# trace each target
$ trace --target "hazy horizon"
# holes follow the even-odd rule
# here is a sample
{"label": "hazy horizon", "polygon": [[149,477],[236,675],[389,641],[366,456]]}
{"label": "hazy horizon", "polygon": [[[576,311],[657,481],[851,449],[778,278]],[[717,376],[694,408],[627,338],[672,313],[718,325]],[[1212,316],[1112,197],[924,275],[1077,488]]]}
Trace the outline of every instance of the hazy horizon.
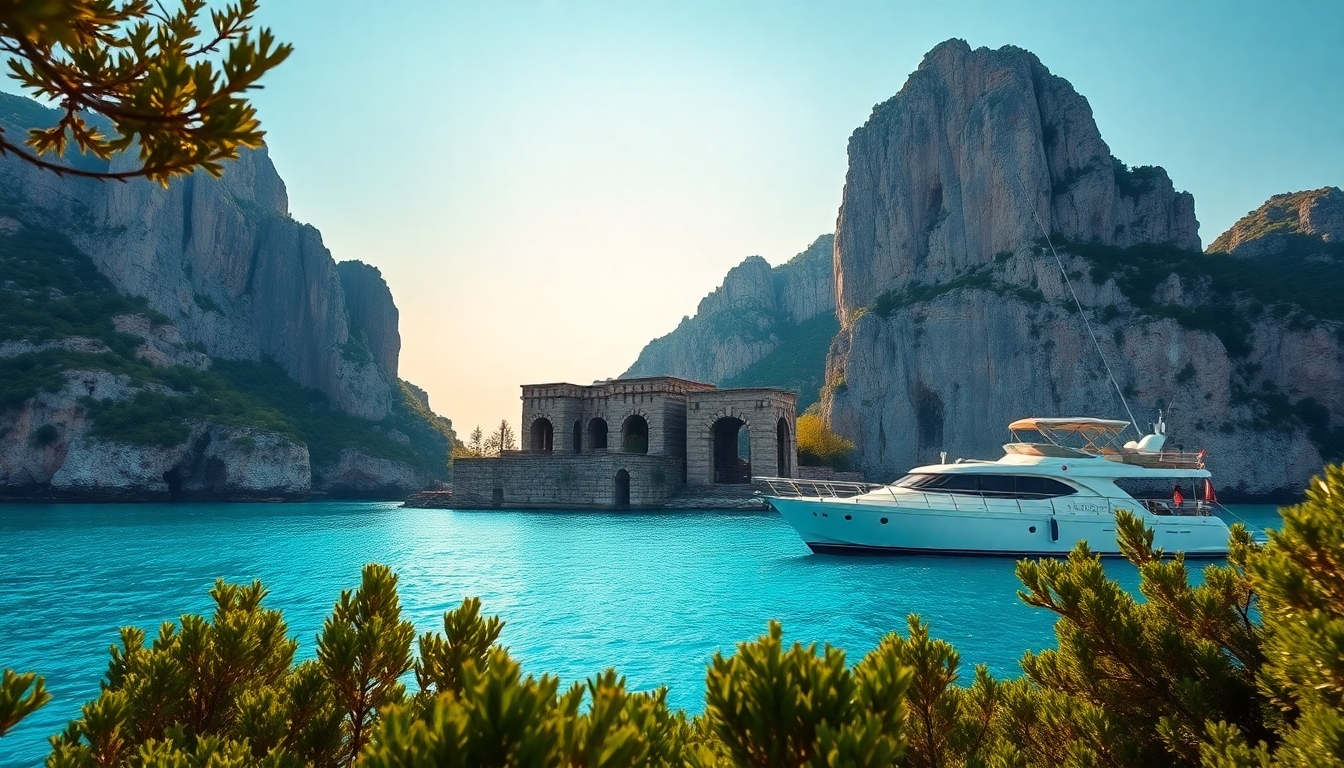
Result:
{"label": "hazy horizon", "polygon": [[1204,245],[1273,194],[1344,184],[1343,6],[1323,1],[1272,5],[1215,2],[1103,4],[971,2],[948,4],[742,2],[722,3],[465,3],[263,0],[260,20],[297,49],[255,95],[272,157],[287,185],[293,217],[317,227],[337,260],[359,259],[381,269],[401,310],[401,376],[427,389],[435,410],[451,418],[460,436],[506,418],[517,427],[519,383],[565,380],[584,383],[623,373],[647,342],[672,330],[735,264],[756,253],[779,265],[834,228],[845,172],[847,139],[877,104],[895,95],[930,47],[955,36],[977,47],[1013,44],[1031,51],[1088,99],[1104,139],[1123,162],[1166,167],[1177,188],[1193,193]]}

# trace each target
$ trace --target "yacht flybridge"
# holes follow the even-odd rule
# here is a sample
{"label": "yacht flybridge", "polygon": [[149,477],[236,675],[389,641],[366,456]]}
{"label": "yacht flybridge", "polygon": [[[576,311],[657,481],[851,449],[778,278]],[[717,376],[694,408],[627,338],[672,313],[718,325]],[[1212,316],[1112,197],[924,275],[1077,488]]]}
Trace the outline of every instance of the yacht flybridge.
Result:
{"label": "yacht flybridge", "polygon": [[755,477],[768,503],[788,521],[815,553],[935,553],[976,555],[1064,555],[1080,540],[1100,554],[1119,554],[1114,513],[1122,508],[1141,516],[1154,531],[1154,545],[1192,557],[1219,557],[1227,554],[1229,527],[1211,511],[1215,503],[1210,473],[1204,467],[1204,453],[1166,449],[1165,426],[1160,417],[1151,432],[1137,441],[1120,442],[1131,422],[1091,418],[1028,418],[1008,425],[1014,439],[1004,446],[1005,456],[995,461],[967,460],[917,467],[888,485]]}

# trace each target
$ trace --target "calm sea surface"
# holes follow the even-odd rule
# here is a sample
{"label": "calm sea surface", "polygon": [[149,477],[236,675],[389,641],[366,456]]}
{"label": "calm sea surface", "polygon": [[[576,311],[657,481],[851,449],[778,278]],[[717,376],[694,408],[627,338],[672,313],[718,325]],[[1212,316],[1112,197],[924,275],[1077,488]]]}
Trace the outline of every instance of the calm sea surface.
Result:
{"label": "calm sea surface", "polygon": [[[915,611],[958,648],[965,664],[984,662],[998,676],[1016,676],[1022,650],[1053,646],[1052,617],[1019,602],[1012,559],[925,557],[862,558],[813,555],[775,513],[621,513],[469,512],[405,509],[391,503],[316,502],[299,504],[0,505],[0,666],[44,674],[54,701],[0,741],[0,766],[36,765],[47,753],[47,741],[95,694],[119,626],[141,625],[153,636],[159,622],[209,610],[208,590],[218,576],[235,582],[261,578],[271,590],[268,605],[283,609],[304,659],[315,655],[315,636],[341,590],[357,587],[363,563],[385,562],[399,574],[403,609],[419,630],[442,629],[441,614],[468,596],[480,596],[486,610],[507,620],[502,640],[530,673],[553,673],[570,683],[614,665],[638,689],[667,685],[672,706],[700,711],[705,667],[713,652],[761,634],[770,618],[781,619],[788,639],[838,644],[856,660]],[[1235,513],[1262,527],[1278,521],[1273,506],[1242,506]],[[1137,576],[1126,563],[1110,563],[1110,572],[1132,588]]]}

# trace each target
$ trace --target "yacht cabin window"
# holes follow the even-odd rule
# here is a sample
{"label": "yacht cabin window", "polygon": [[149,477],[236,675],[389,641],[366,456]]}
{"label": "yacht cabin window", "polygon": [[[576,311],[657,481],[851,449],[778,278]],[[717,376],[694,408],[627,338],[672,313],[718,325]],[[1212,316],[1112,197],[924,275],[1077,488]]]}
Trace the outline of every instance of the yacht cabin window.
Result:
{"label": "yacht cabin window", "polygon": [[937,493],[968,493],[999,498],[1034,499],[1051,498],[1076,494],[1076,489],[1066,484],[1050,478],[999,474],[958,474],[909,474],[892,484],[897,487]]}

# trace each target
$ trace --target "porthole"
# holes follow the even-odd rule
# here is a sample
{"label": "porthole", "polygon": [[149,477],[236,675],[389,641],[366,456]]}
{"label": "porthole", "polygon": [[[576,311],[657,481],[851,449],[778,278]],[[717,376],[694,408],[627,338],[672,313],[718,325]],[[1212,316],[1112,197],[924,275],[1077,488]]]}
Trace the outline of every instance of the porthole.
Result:
{"label": "porthole", "polygon": [[888,523],[888,518],[884,518],[886,517],[880,519],[880,523],[884,525]]}
{"label": "porthole", "polygon": [[852,516],[847,514],[845,517],[846,520],[852,520]]}
{"label": "porthole", "polygon": [[1029,528],[1029,532],[1034,534],[1037,530],[1036,526],[1030,526]]}

